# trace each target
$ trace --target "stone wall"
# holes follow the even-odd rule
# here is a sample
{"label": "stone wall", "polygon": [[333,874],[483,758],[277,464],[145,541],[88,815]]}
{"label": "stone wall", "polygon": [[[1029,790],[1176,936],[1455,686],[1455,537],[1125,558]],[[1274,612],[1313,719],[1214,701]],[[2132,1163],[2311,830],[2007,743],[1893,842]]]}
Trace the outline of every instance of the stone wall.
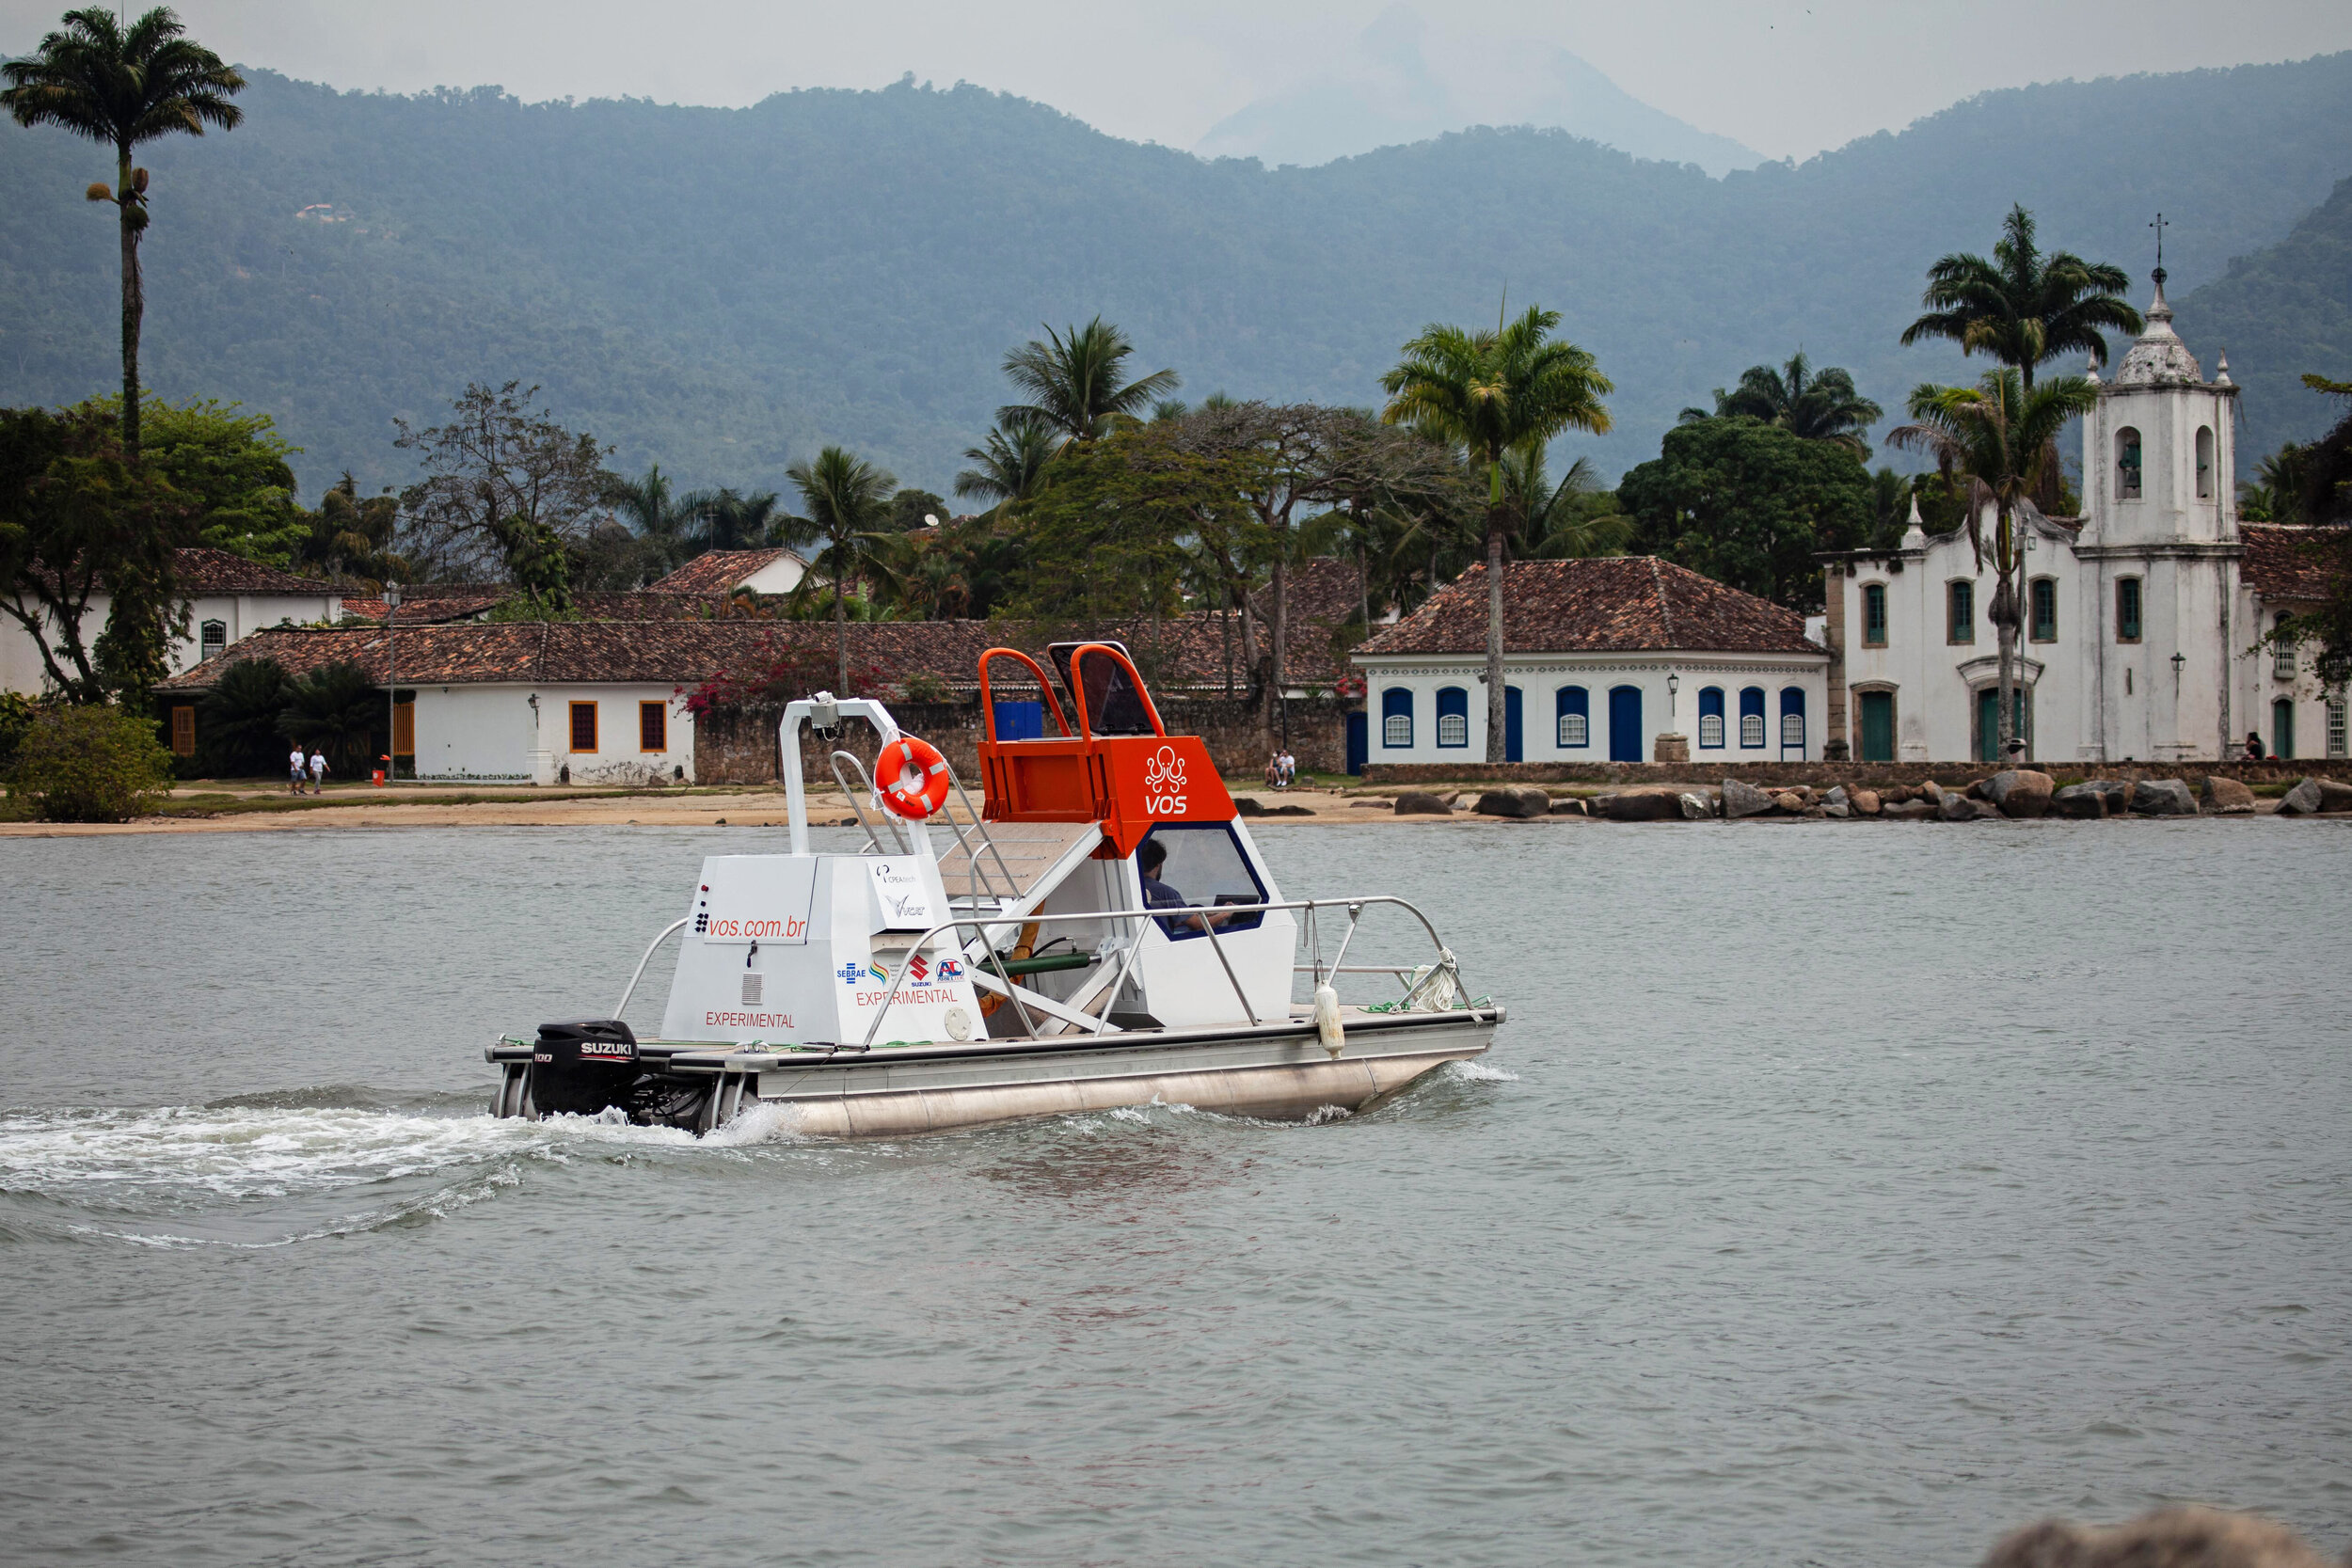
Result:
{"label": "stone wall", "polygon": [[[1990,777],[2000,769],[1985,763],[1731,763],[1703,760],[1687,764],[1626,763],[1374,764],[1366,768],[1367,785],[1412,785],[1449,783],[1526,783],[1622,786],[1734,778],[1761,787],[1804,784],[1825,789],[1836,784],[1874,787],[1926,781],[1961,784]],[[2303,777],[2352,774],[2352,765],[2341,758],[2168,765],[2137,763],[2104,766],[2038,762],[2027,764],[2063,781],[2098,777],[2133,780],[2179,778],[2194,784],[2215,774],[2249,784],[2290,783]]]}
{"label": "stone wall", "polygon": [[[694,722],[695,777],[701,784],[771,784],[779,781],[777,732],[782,707],[771,706],[707,714]],[[1180,699],[1156,702],[1164,723],[1171,733],[1200,736],[1221,773],[1246,781],[1262,776],[1266,755],[1255,709],[1240,700]],[[942,751],[968,790],[979,789],[978,744],[983,733],[980,705],[977,702],[891,705],[903,732],[922,737]],[[1342,772],[1345,763],[1345,708],[1334,699],[1295,700],[1290,705],[1290,743],[1302,771]],[[876,750],[876,734],[862,721],[850,722],[837,740],[821,744],[803,736],[803,778],[811,783],[830,783],[829,755],[837,747],[869,760]]]}

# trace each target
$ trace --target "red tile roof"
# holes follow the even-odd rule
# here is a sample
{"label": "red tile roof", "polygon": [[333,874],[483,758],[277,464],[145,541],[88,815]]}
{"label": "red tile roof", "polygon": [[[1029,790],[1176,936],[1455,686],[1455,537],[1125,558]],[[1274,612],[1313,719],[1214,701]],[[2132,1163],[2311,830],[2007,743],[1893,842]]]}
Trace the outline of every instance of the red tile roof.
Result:
{"label": "red tile roof", "polygon": [[[1804,637],[1804,616],[1653,556],[1558,561],[1521,561],[1504,566],[1504,646],[1506,653],[1620,652],[1675,650],[1820,654],[1822,648]],[[1358,655],[1484,654],[1486,633],[1486,573],[1482,564],[1470,569],[1406,618],[1359,646]]]}
{"label": "red tile roof", "polygon": [[175,550],[175,570],[183,594],[246,594],[323,596],[336,593],[334,586],[324,579],[300,577],[217,548],[194,546]]}
{"label": "red tile roof", "polygon": [[731,592],[747,578],[791,552],[781,547],[735,551],[711,551],[701,555],[648,587],[648,592],[678,594],[723,594]]}
{"label": "red tile roof", "polygon": [[2240,568],[2244,580],[2265,598],[2276,601],[2317,602],[2329,596],[2334,579],[2352,570],[2352,553],[2346,550],[2348,530],[2342,527],[2307,528],[2243,522],[2239,529],[2244,550]]}

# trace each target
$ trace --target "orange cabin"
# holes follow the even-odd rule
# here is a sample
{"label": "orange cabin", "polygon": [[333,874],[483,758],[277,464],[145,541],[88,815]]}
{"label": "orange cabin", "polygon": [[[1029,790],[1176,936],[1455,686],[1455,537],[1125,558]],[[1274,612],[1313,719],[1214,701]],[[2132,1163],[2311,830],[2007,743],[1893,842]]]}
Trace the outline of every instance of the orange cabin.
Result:
{"label": "orange cabin", "polygon": [[[1237,812],[1200,737],[1168,734],[1134,663],[1117,643],[1053,644],[1048,651],[1077,710],[1074,733],[1048,673],[1025,653],[1004,647],[991,648],[981,657],[978,674],[987,730],[979,748],[984,782],[983,816],[990,821],[1098,822],[1107,844],[1098,854],[1121,859],[1131,856],[1146,832],[1159,821],[1229,821]],[[990,666],[1001,657],[1019,661],[1034,679],[1059,735],[1029,739],[999,739]]]}

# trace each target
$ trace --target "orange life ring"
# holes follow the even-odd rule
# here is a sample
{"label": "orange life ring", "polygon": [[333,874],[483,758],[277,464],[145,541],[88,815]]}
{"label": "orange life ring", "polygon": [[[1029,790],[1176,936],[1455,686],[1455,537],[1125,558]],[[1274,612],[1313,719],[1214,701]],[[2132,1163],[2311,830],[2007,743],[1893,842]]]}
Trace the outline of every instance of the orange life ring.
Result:
{"label": "orange life ring", "polygon": [[880,785],[885,800],[899,816],[913,821],[925,818],[941,809],[951,786],[948,765],[938,750],[921,739],[909,736],[898,739],[883,749],[877,760],[878,778],[889,781]]}

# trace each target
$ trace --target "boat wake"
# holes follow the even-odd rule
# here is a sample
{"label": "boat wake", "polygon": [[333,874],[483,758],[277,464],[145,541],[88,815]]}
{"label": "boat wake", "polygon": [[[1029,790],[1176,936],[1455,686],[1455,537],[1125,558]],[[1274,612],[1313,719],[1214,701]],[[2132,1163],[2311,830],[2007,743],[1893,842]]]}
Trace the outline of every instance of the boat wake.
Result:
{"label": "boat wake", "polygon": [[702,1140],[674,1129],[631,1126],[616,1112],[596,1117],[555,1117],[533,1122],[485,1116],[482,1095],[436,1096],[402,1106],[373,1091],[337,1088],[244,1096],[198,1107],[0,1109],[0,1240],[42,1232],[158,1245],[274,1246],[444,1217],[520,1183],[527,1169],[671,1151],[730,1151],[795,1140],[787,1111],[757,1106]]}

